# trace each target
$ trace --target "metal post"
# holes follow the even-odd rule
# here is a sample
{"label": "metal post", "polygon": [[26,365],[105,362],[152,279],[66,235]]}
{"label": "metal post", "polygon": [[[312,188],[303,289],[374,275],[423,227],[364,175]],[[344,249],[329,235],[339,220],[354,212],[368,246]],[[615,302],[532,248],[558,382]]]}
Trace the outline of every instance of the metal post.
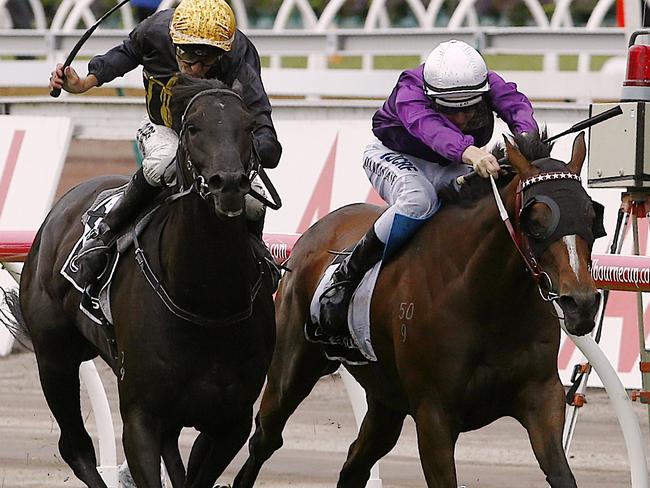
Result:
{"label": "metal post", "polygon": [[[636,292],[637,312],[637,322],[639,339],[640,361],[640,367],[642,383],[642,390],[639,394],[639,401],[646,404],[648,408],[648,417],[650,421],[650,352],[646,347],[646,337],[644,323],[644,317],[643,292]],[[642,211],[646,218],[648,215],[646,201],[646,195],[642,194],[633,196],[631,204],[633,240],[633,255],[640,255],[639,233],[638,226],[638,212]]]}

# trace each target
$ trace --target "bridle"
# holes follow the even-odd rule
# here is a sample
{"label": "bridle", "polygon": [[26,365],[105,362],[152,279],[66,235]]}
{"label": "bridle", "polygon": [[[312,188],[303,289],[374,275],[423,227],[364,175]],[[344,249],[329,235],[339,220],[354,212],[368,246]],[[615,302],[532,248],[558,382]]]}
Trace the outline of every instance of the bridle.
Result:
{"label": "bridle", "polygon": [[516,230],[512,224],[493,177],[490,175],[490,181],[496,203],[500,216],[506,227],[513,243],[521,256],[529,272],[536,281],[541,298],[549,302],[555,302],[560,296],[555,289],[549,274],[545,272],[539,264],[531,248],[528,238],[523,231],[520,219],[524,197],[524,192],[533,185],[543,182],[561,180],[574,180],[580,182],[580,176],[569,172],[552,171],[540,173],[519,181],[517,185],[515,201]]}
{"label": "bridle", "polygon": [[[183,114],[176,160],[179,190],[167,198],[144,216],[133,229],[133,237],[136,260],[148,283],[171,313],[179,318],[198,325],[208,327],[225,327],[252,317],[254,302],[262,284],[264,273],[261,263],[257,262],[258,272],[258,277],[251,287],[249,299],[246,306],[241,310],[224,317],[213,318],[195,314],[183,308],[176,304],[155,274],[149,264],[137,237],[140,232],[149,221],[153,213],[161,208],[163,204],[169,204],[185,196],[194,193],[206,201],[212,196],[204,177],[200,174],[189,157],[189,152],[185,149],[184,136],[186,129],[186,114],[193,103],[200,97],[215,94],[233,96],[243,102],[242,98],[236,93],[230,90],[222,88],[215,88],[202,91],[192,97],[188,103]],[[251,133],[251,142],[253,149],[251,155],[251,168],[259,167],[259,159],[254,147]],[[189,178],[185,177],[189,174]]]}
{"label": "bridle", "polygon": [[[176,156],[177,170],[177,177],[180,183],[180,192],[194,192],[205,200],[212,195],[204,178],[198,171],[193,163],[185,146],[186,116],[191,106],[199,97],[216,94],[220,95],[233,96],[243,104],[244,102],[241,96],[232,90],[224,88],[215,88],[202,91],[193,96],[188,103],[183,113],[181,121],[181,129],[179,135],[179,142]],[[254,131],[250,132],[250,140],[251,154],[247,170],[249,179],[251,183],[258,175],[272,198],[268,199],[251,187],[249,194],[266,206],[274,210],[281,208],[282,204],[279,194],[261,165],[261,159],[254,142]]]}
{"label": "bridle", "polygon": [[[191,107],[199,98],[210,95],[222,95],[234,97],[244,105],[244,102],[240,95],[230,89],[222,88],[214,88],[201,91],[192,97],[185,108],[181,120],[181,128],[179,134],[179,142],[176,156],[177,170],[177,177],[179,181],[179,190],[180,196],[190,193],[195,193],[205,201],[212,196],[205,178],[200,174],[190,157],[186,145],[185,140],[187,128],[187,115]],[[247,170],[251,182],[260,166],[260,161],[253,140],[253,135],[251,131],[251,155]]]}

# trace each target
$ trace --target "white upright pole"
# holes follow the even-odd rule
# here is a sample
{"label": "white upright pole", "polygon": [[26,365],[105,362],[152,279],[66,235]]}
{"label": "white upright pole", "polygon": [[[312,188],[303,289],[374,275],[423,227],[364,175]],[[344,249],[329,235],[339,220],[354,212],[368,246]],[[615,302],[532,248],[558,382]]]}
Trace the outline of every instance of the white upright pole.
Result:
{"label": "white upright pole", "polygon": [[[358,430],[359,429],[367,411],[367,404],[364,390],[349,372],[344,367],[340,367],[338,371],[345,385],[352,406]],[[379,462],[371,468],[370,478],[366,485],[366,488],[382,488],[382,481],[379,475]]]}
{"label": "white upright pole", "polygon": [[[563,320],[559,319],[562,328],[585,356],[600,378],[611,401],[618,419],[624,439],[630,464],[632,488],[649,488],[648,474],[644,442],[641,433],[639,422],[632,408],[631,401],[614,368],[592,337],[588,335],[579,337],[568,333]],[[558,305],[554,304],[559,316],[562,316],[562,312]]]}
{"label": "white upright pole", "polygon": [[[626,43],[629,39],[631,34],[642,26],[642,17],[641,6],[642,2],[638,0],[624,0],[624,16],[626,39]],[[645,5],[645,0],[643,2]]]}
{"label": "white upright pole", "polygon": [[108,488],[118,488],[118,468],[116,460],[116,445],[115,436],[110,408],[106,393],[99,375],[93,361],[86,361],[81,364],[80,369],[80,378],[86,389],[90,400],[96,425],[99,441],[99,463],[98,470]]}

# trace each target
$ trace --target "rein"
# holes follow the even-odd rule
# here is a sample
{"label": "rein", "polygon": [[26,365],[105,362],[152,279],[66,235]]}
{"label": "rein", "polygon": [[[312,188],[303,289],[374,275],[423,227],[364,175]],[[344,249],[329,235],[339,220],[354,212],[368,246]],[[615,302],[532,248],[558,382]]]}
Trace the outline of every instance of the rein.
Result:
{"label": "rein", "polygon": [[251,288],[248,304],[243,310],[224,317],[215,318],[198,315],[191,312],[176,304],[167,291],[163,284],[158,279],[150,266],[143,249],[139,241],[138,236],[149,222],[153,214],[165,204],[172,203],[189,194],[193,191],[189,189],[169,196],[164,201],[157,205],[141,218],[133,228],[132,235],[135,252],[135,259],[147,281],[151,287],[171,313],[182,319],[204,327],[224,327],[248,319],[252,315],[254,302],[261,287],[264,273],[258,264],[259,271],[258,277]]}
{"label": "rein", "polygon": [[529,272],[537,283],[540,295],[544,301],[555,302],[559,297],[559,295],[554,289],[552,281],[550,277],[539,265],[528,244],[527,240],[524,236],[519,225],[518,218],[521,208],[523,191],[533,185],[541,182],[566,179],[581,181],[579,176],[572,173],[560,172],[547,172],[535,175],[524,180],[520,180],[517,186],[515,204],[515,214],[517,217],[517,231],[513,226],[497,187],[494,178],[490,176],[490,181],[495,200],[500,216],[506,227],[513,243],[523,260]]}

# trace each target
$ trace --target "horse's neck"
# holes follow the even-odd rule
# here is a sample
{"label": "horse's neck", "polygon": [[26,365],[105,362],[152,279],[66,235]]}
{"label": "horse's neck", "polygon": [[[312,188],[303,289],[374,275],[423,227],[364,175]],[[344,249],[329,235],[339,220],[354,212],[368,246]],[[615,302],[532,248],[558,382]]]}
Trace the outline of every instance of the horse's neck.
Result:
{"label": "horse's neck", "polygon": [[[479,280],[485,284],[486,293],[501,297],[505,288],[510,290],[517,286],[520,291],[527,290],[534,286],[534,281],[525,268],[525,264],[500,216],[494,195],[490,194],[473,211],[472,219],[479,231],[474,233],[474,253],[470,259],[471,265],[467,267],[472,280]],[[512,225],[516,226],[515,217],[516,206],[515,201],[518,178],[514,179],[500,192],[500,196],[508,213]]]}
{"label": "horse's neck", "polygon": [[175,296],[185,296],[184,300],[191,302],[200,301],[201,297],[188,290],[209,289],[213,302],[221,297],[235,302],[244,291],[248,292],[254,262],[251,253],[246,224],[243,219],[222,220],[217,218],[211,208],[197,197],[193,195],[184,198],[173,204],[162,236],[161,251],[161,265],[170,289],[175,289]]}

